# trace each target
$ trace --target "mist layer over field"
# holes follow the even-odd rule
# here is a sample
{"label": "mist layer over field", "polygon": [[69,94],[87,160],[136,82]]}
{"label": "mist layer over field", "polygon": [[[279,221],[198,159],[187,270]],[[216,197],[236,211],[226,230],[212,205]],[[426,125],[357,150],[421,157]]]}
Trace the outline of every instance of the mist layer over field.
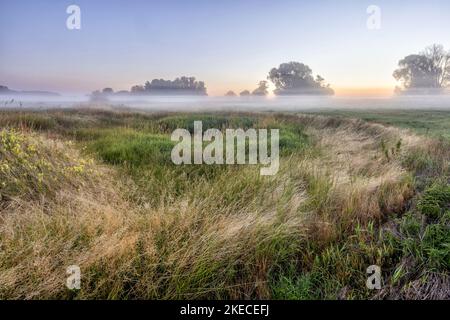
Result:
{"label": "mist layer over field", "polygon": [[14,109],[18,108],[35,109],[42,109],[88,107],[92,105],[109,105],[119,107],[127,107],[149,111],[280,111],[306,111],[329,110],[387,110],[391,109],[412,110],[424,109],[443,110],[450,110],[450,96],[404,96],[382,97],[348,97],[344,96],[328,97],[313,96],[293,97],[220,97],[185,96],[116,96],[100,101],[93,102],[88,95],[70,95],[51,97],[26,95],[28,96],[0,96],[0,109]]}

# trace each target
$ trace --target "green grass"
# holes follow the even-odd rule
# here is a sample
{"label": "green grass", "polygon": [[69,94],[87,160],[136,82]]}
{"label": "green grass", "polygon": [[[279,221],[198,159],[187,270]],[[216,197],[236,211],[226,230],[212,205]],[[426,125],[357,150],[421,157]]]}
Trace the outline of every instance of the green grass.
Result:
{"label": "green grass", "polygon": [[170,163],[170,153],[175,144],[168,136],[160,134],[151,134],[138,132],[134,130],[126,129],[116,130],[105,130],[98,134],[97,138],[88,144],[88,150],[93,152],[106,162],[115,165],[123,165],[133,168],[147,165],[162,164],[166,164]]}
{"label": "green grass", "polygon": [[[163,198],[172,201],[182,195],[194,185],[219,180],[221,176],[225,176],[231,171],[239,170],[240,165],[218,165],[213,166],[199,165],[193,165],[176,166],[171,161],[171,151],[176,142],[170,141],[170,136],[173,130],[183,128],[193,132],[194,121],[202,121],[204,133],[208,128],[217,128],[223,130],[227,128],[242,129],[246,130],[251,127],[280,130],[280,150],[281,156],[285,157],[306,151],[311,142],[302,127],[295,124],[292,119],[276,118],[269,118],[258,115],[210,114],[154,115],[128,114],[120,118],[114,113],[108,116],[103,112],[91,114],[89,120],[86,113],[80,112],[76,118],[81,119],[73,125],[52,129],[59,131],[62,135],[75,140],[88,154],[95,157],[104,162],[118,167],[125,175],[130,176],[139,187],[134,197],[153,206],[159,205]],[[67,114],[57,115],[61,118],[68,117]],[[39,120],[40,114],[32,115]],[[235,194],[239,194],[239,190],[234,190]],[[245,152],[248,153],[248,142]]]}

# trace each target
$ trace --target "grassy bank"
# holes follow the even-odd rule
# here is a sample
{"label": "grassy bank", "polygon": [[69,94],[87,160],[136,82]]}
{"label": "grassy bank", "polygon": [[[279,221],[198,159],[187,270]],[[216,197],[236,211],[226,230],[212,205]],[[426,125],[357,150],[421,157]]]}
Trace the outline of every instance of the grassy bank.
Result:
{"label": "grassy bank", "polygon": [[[449,142],[382,125],[339,117],[258,113],[176,114],[94,110],[66,110],[42,112],[0,112],[1,141],[0,150],[0,284],[0,298],[129,299],[242,298],[287,299],[424,298],[449,298],[450,236]],[[277,175],[269,177],[259,176],[259,166],[217,165],[195,165],[177,166],[171,163],[170,154],[173,144],[169,136],[176,127],[192,130],[194,120],[202,120],[204,128],[280,128],[281,167]],[[375,292],[366,288],[366,267],[379,264],[383,272],[383,289]],[[70,291],[65,287],[66,267],[75,264],[82,268],[82,286],[80,291]]]}

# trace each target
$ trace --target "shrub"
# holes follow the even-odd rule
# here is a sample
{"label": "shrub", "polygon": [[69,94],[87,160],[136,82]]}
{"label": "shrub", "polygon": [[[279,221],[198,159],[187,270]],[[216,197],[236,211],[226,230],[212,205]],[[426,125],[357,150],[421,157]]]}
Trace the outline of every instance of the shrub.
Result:
{"label": "shrub", "polygon": [[428,217],[433,219],[437,219],[441,217],[445,209],[449,207],[450,203],[450,185],[443,184],[439,183],[435,183],[430,187],[426,189],[423,196],[418,203],[418,208],[422,214]]}

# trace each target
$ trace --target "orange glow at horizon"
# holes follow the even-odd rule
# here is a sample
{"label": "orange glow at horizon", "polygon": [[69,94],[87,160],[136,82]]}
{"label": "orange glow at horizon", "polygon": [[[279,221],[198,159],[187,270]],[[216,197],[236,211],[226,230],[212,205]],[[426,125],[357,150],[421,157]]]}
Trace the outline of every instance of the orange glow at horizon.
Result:
{"label": "orange glow at horizon", "polygon": [[[394,93],[394,88],[390,87],[337,87],[333,88],[336,96],[353,96],[357,97],[359,96],[364,97],[362,96],[374,97],[378,96],[383,97],[392,96]],[[210,88],[212,89],[207,91],[210,96],[224,96],[226,92],[230,89],[239,95],[240,92],[245,89],[225,87],[216,88]],[[269,89],[269,96],[273,96],[274,87],[270,82]],[[247,87],[253,89],[250,92],[257,86],[253,85],[254,87],[248,86]],[[246,88],[243,85],[242,88]]]}
{"label": "orange glow at horizon", "polygon": [[392,96],[395,90],[391,87],[340,87],[342,88],[336,87],[338,88],[334,88],[336,96]]}

